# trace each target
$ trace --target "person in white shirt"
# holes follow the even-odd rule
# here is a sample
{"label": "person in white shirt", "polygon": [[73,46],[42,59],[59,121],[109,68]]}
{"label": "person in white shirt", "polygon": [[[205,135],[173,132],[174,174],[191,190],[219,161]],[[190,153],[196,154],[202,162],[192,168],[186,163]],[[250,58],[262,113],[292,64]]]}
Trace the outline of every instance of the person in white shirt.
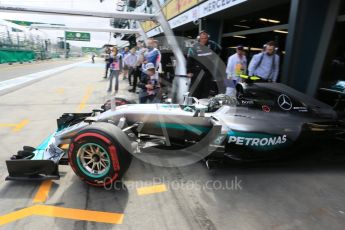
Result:
{"label": "person in white shirt", "polygon": [[138,41],[137,43],[136,52],[137,60],[136,67],[134,71],[134,78],[132,84],[133,82],[133,88],[128,90],[130,92],[136,93],[136,89],[138,80],[139,78],[139,82],[142,74],[141,71],[142,64],[144,61],[144,53],[146,52],[146,48],[144,46],[144,42],[142,41]]}
{"label": "person in white shirt", "polygon": [[226,70],[227,78],[225,83],[226,85],[226,95],[230,96],[234,96],[236,92],[235,88],[237,83],[241,81],[240,75],[245,74],[246,74],[247,68],[247,59],[245,55],[244,48],[242,45],[240,45],[236,47],[236,53],[232,55],[228,58],[228,61]]}
{"label": "person in white shirt", "polygon": [[136,50],[137,49],[133,48],[129,51],[131,52],[124,58],[124,65],[128,66],[128,73],[129,85],[132,86],[133,81],[132,77],[135,73],[133,72],[135,71],[138,59],[138,57],[136,53]]}

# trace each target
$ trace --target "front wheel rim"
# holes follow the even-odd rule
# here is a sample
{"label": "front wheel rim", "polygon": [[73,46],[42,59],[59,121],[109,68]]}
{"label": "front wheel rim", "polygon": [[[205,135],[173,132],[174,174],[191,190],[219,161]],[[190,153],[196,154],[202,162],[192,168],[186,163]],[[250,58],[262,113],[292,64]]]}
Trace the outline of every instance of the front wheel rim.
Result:
{"label": "front wheel rim", "polygon": [[77,153],[77,161],[78,167],[83,173],[89,177],[94,178],[99,178],[103,177],[107,175],[111,167],[110,157],[108,152],[101,146],[95,143],[86,143],[80,147]]}

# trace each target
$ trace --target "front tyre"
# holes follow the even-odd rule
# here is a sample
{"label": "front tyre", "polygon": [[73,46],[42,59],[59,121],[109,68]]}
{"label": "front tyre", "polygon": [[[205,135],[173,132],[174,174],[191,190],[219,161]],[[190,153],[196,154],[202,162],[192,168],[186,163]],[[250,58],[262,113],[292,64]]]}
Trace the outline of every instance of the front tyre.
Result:
{"label": "front tyre", "polygon": [[80,179],[93,186],[106,186],[121,178],[128,168],[131,161],[131,154],[119,143],[126,143],[122,138],[126,138],[124,133],[114,125],[106,123],[95,123],[84,129],[77,134],[70,145],[69,152],[69,162],[73,170],[80,178]]}

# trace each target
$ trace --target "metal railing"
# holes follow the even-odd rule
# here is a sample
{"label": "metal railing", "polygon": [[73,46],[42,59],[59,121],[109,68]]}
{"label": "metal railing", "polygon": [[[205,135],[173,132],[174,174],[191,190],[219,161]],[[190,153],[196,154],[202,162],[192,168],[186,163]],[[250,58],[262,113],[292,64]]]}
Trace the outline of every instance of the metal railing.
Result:
{"label": "metal railing", "polygon": [[23,32],[10,32],[8,28],[4,27],[7,29],[2,29],[0,32],[0,49],[10,49],[40,51],[40,52],[46,50],[46,43],[47,41],[38,36],[33,36],[32,34],[28,34]]}
{"label": "metal railing", "polygon": [[46,59],[51,57],[50,51],[51,49],[51,43],[49,39],[44,39],[38,35],[34,35],[33,33],[20,31],[14,28],[6,26],[0,25],[0,50],[7,50],[8,53],[10,49],[15,52],[20,50],[27,51],[31,51],[35,53],[35,60],[41,60]]}

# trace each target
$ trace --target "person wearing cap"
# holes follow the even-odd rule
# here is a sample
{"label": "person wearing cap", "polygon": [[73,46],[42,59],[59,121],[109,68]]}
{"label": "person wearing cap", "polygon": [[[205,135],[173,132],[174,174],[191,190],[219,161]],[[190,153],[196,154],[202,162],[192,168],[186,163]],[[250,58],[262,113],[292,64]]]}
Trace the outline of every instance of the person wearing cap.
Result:
{"label": "person wearing cap", "polygon": [[226,70],[227,78],[225,83],[226,87],[226,94],[229,96],[234,96],[235,94],[235,87],[237,83],[241,81],[240,75],[245,74],[246,74],[247,68],[247,59],[245,55],[244,48],[242,45],[240,45],[236,47],[236,53],[232,55],[228,58],[227,66]]}
{"label": "person wearing cap", "polygon": [[140,87],[141,89],[139,93],[139,103],[158,103],[159,101],[158,95],[160,88],[159,82],[157,78],[155,77],[156,75],[156,68],[154,64],[152,63],[147,63],[143,68],[143,72],[145,73],[144,77],[142,77],[141,81],[138,85],[139,89]]}

